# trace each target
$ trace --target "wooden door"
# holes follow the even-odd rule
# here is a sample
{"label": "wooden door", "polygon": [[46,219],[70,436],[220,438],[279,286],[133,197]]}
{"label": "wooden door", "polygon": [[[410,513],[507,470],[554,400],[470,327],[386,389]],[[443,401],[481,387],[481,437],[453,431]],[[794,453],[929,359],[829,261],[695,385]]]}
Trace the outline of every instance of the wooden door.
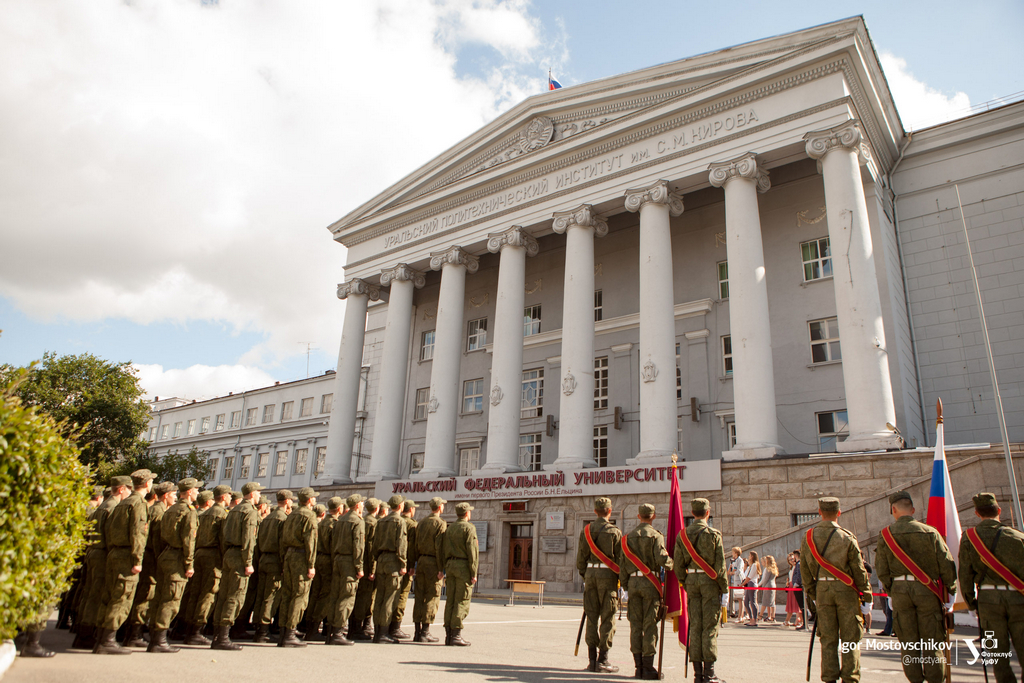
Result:
{"label": "wooden door", "polygon": [[511,531],[509,545],[509,566],[508,579],[532,581],[532,548],[533,544],[532,531],[532,524],[518,524],[511,526]]}

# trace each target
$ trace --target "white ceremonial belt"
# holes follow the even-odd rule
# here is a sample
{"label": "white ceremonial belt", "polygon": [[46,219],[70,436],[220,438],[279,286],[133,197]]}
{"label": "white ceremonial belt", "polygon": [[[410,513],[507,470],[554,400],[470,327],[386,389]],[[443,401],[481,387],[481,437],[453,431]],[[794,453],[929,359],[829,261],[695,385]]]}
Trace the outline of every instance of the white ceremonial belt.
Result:
{"label": "white ceremonial belt", "polygon": [[591,562],[587,564],[588,568],[603,568],[606,566],[602,563],[599,562],[595,563]]}
{"label": "white ceremonial belt", "polygon": [[829,575],[827,576],[823,576],[819,578],[819,580],[828,581],[837,581],[838,579],[833,576]]}
{"label": "white ceremonial belt", "polygon": [[640,577],[644,576],[643,572],[639,571],[635,571],[630,574],[630,576],[636,577]]}
{"label": "white ceremonial belt", "polygon": [[1011,586],[1007,585],[1000,585],[984,584],[979,585],[979,589],[995,590],[999,590],[1006,591],[1015,590]]}
{"label": "white ceremonial belt", "polygon": [[914,581],[918,580],[912,575],[904,575],[900,576],[893,577],[893,581]]}
{"label": "white ceremonial belt", "polygon": [[688,568],[685,572],[689,574],[704,573],[702,569],[696,568]]}

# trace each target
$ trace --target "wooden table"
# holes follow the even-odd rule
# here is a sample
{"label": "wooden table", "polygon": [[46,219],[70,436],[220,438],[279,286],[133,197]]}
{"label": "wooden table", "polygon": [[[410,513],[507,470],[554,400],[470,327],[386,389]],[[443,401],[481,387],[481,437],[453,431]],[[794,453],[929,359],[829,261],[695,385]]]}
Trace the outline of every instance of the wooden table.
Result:
{"label": "wooden table", "polygon": [[530,581],[514,579],[505,579],[509,585],[510,593],[510,599],[506,606],[514,606],[514,600],[516,592],[523,594],[536,594],[538,601],[536,607],[543,607],[544,581]]}

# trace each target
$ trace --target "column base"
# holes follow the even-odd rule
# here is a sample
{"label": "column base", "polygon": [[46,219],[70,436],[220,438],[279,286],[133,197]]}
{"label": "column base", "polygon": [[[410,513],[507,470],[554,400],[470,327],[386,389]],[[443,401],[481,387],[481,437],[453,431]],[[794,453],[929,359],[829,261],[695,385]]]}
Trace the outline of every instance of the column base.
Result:
{"label": "column base", "polygon": [[398,479],[399,475],[396,473],[369,472],[367,474],[357,477],[356,482],[359,483],[374,483],[380,481],[394,479]]}
{"label": "column base", "polygon": [[410,479],[417,480],[423,480],[457,476],[457,471],[453,469],[437,469],[433,470],[422,470],[414,475],[410,475]]}
{"label": "column base", "polygon": [[896,434],[887,431],[883,433],[855,435],[837,444],[838,452],[845,453],[875,451],[882,451],[901,448],[900,438]]}
{"label": "column base", "polygon": [[571,470],[589,468],[597,468],[597,463],[593,459],[587,460],[562,458],[558,458],[553,462],[542,466],[543,471],[567,470]]}
{"label": "column base", "polygon": [[525,471],[525,469],[518,464],[514,465],[497,463],[487,463],[479,469],[472,472],[473,476],[486,476],[507,473],[516,473]]}
{"label": "column base", "polygon": [[627,459],[627,464],[632,465],[640,465],[650,463],[670,463],[672,455],[677,454],[677,451],[671,450],[649,450],[645,451],[641,451],[638,455],[633,458]]}
{"label": "column base", "polygon": [[738,461],[768,459],[785,452],[780,446],[766,446],[764,447],[753,447],[749,448],[735,447],[731,450],[722,452],[722,461]]}

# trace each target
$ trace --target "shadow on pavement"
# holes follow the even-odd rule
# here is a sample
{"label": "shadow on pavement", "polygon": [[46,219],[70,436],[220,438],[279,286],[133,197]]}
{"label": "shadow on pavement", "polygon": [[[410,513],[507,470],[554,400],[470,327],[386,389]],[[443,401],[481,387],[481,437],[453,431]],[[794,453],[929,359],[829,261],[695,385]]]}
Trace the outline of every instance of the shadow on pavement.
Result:
{"label": "shadow on pavement", "polygon": [[400,664],[435,667],[450,673],[463,673],[483,676],[492,681],[520,681],[526,683],[534,683],[564,681],[578,681],[584,674],[588,681],[605,681],[622,683],[623,677],[622,672],[602,676],[587,672],[583,669],[565,669],[545,667],[536,667],[464,662],[427,662],[405,661]]}

